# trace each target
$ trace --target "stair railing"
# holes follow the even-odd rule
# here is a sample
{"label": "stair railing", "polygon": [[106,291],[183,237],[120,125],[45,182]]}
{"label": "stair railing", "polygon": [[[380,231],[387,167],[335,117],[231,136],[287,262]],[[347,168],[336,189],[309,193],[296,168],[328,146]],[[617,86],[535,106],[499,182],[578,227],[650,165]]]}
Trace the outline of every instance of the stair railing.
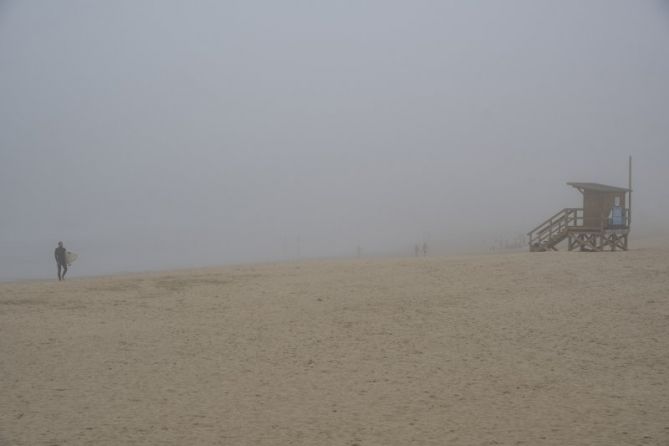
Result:
{"label": "stair railing", "polygon": [[577,208],[564,208],[536,227],[528,233],[530,247],[545,247],[555,240],[561,240],[569,227],[576,227],[582,225],[583,221],[583,209]]}

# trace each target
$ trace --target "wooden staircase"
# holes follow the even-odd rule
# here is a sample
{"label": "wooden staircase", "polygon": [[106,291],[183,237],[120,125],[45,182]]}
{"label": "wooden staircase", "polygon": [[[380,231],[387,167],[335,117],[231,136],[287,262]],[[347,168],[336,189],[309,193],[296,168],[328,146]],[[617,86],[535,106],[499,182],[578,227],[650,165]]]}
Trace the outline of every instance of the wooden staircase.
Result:
{"label": "wooden staircase", "polygon": [[528,233],[530,252],[539,252],[551,250],[557,251],[557,245],[568,237],[571,229],[578,227],[583,223],[583,209],[577,208],[564,208],[539,225]]}

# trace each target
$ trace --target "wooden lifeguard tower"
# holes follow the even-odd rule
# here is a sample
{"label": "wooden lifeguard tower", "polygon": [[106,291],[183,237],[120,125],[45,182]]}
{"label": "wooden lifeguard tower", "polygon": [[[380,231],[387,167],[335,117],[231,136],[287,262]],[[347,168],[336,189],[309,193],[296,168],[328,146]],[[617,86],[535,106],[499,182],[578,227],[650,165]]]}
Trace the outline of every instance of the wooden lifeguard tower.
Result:
{"label": "wooden lifeguard tower", "polygon": [[594,183],[567,182],[567,184],[577,189],[583,196],[583,208],[566,208],[561,210],[528,233],[529,239],[529,248],[531,252],[538,252],[552,250],[558,251],[557,245],[566,240],[568,251],[578,249],[582,251],[627,250],[631,221],[631,156],[629,168],[630,169],[629,188],[623,188]]}

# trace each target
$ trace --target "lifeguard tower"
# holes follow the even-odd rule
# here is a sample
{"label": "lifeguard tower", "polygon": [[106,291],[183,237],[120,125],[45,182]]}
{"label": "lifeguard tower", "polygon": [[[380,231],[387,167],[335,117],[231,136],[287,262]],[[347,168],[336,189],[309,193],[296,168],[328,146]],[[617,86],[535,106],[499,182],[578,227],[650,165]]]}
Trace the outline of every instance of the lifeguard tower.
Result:
{"label": "lifeguard tower", "polygon": [[[631,221],[631,188],[616,187],[595,183],[568,182],[567,184],[577,189],[583,195],[583,208],[566,208],[561,210],[528,233],[529,239],[529,248],[531,252],[538,252],[552,250],[557,251],[560,243],[566,240],[566,246],[569,251],[576,249],[583,251],[627,250]],[[630,187],[631,185],[631,157],[630,159]]]}

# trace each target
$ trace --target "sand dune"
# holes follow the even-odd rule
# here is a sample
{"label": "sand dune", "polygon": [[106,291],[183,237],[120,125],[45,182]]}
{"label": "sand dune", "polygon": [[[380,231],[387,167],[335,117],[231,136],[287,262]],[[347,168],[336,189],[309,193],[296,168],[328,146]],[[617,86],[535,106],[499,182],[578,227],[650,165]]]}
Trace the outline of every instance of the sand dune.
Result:
{"label": "sand dune", "polygon": [[530,253],[444,258],[383,259],[262,265],[72,280],[0,284],[0,445],[562,445],[669,445],[669,249],[641,249],[624,253]]}

